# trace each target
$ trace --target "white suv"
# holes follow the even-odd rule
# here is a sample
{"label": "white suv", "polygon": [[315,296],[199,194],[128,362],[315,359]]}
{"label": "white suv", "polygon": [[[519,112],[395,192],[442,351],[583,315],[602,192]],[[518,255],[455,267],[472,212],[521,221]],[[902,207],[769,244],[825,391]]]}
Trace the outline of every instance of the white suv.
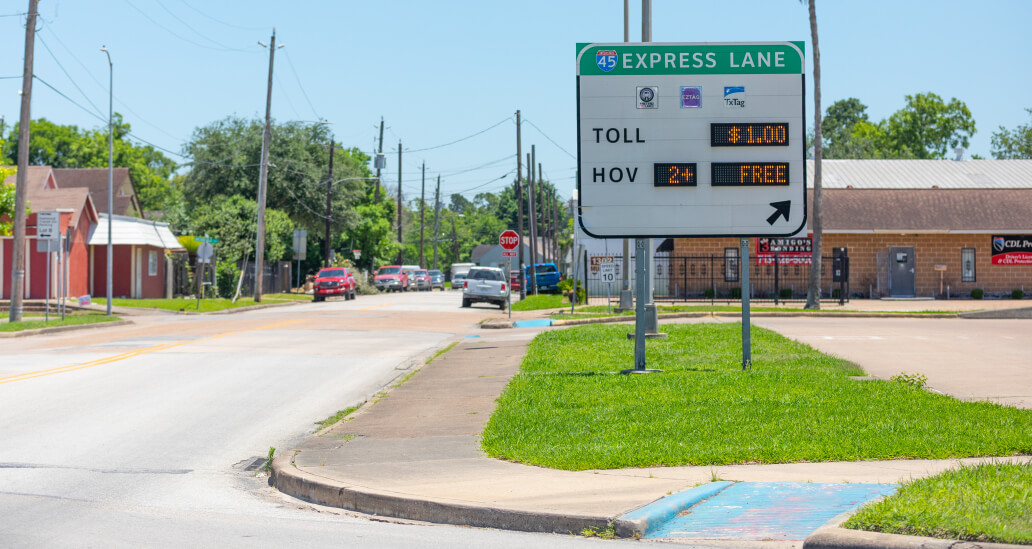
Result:
{"label": "white suv", "polygon": [[486,302],[494,304],[505,310],[509,294],[508,282],[504,272],[499,268],[479,267],[472,267],[466,275],[463,287],[462,307],[470,307],[472,303],[481,302]]}

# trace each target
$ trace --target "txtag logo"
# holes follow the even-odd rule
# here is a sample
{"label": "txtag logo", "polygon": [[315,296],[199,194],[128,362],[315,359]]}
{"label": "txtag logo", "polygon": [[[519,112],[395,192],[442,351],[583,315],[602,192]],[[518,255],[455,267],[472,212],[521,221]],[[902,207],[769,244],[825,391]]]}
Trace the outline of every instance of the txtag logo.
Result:
{"label": "txtag logo", "polygon": [[993,249],[997,252],[1003,252],[1006,247],[1006,243],[1004,238],[1000,237],[995,237],[993,240]]}
{"label": "txtag logo", "polygon": [[744,86],[725,86],[723,96],[724,106],[727,108],[745,108],[746,104],[746,92]]}
{"label": "txtag logo", "polygon": [[688,87],[680,87],[680,108],[701,108],[701,86],[690,86]]}

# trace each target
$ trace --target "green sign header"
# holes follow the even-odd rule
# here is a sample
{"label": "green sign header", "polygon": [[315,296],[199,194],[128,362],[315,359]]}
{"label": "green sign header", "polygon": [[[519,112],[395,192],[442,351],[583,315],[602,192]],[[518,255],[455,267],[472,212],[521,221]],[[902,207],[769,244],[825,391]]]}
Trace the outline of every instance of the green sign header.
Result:
{"label": "green sign header", "polygon": [[707,43],[581,43],[577,44],[578,56],[578,76],[620,75],[707,74],[802,74],[804,70],[804,42],[777,42],[773,43],[743,43],[729,44]]}

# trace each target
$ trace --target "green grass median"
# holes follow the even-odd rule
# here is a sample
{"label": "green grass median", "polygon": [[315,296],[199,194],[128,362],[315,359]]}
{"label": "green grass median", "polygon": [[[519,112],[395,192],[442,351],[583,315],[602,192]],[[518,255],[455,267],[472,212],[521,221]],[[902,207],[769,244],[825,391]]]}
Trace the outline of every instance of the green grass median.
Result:
{"label": "green grass median", "polygon": [[[252,297],[242,297],[234,304],[231,299],[221,298],[211,298],[201,299],[199,307],[197,298],[185,298],[157,299],[143,299],[113,298],[112,306],[122,307],[145,308],[190,312],[210,312],[257,305]],[[264,294],[261,304],[271,304],[298,301],[312,301],[312,295],[284,293],[280,294]],[[106,298],[94,298],[92,303],[102,306],[106,306]]]}
{"label": "green grass median", "polygon": [[906,384],[887,381],[856,381],[849,377],[864,374],[857,366],[755,326],[752,331],[752,370],[740,370],[740,323],[663,325],[669,339],[647,341],[648,366],[665,370],[660,374],[622,376],[619,371],[633,365],[633,342],[626,339],[627,326],[591,325],[542,333],[531,343],[520,370],[503,393],[481,439],[484,450],[493,457],[566,470],[659,466],[874,460],[901,458],[935,458],[1032,454],[1032,411],[979,402],[964,402]]}
{"label": "green grass median", "polygon": [[569,302],[564,300],[563,296],[556,294],[541,294],[537,295],[528,295],[525,299],[517,301],[513,301],[511,307],[513,311],[525,311],[557,308],[569,306]]}
{"label": "green grass median", "polygon": [[23,321],[19,322],[6,322],[0,323],[0,332],[13,332],[36,329],[63,326],[72,326],[101,323],[121,320],[121,318],[114,316],[107,316],[99,314],[82,314],[66,315],[65,320],[61,320],[60,314],[51,313],[50,317],[51,321],[45,321],[43,316],[23,316]]}
{"label": "green grass median", "polygon": [[955,469],[933,476],[904,483],[894,495],[863,508],[843,525],[848,528],[881,532],[973,541],[1032,545],[1032,464],[997,464],[993,463]]}
{"label": "green grass median", "polygon": [[[920,311],[872,311],[848,309],[832,309],[808,310],[797,307],[773,306],[751,306],[750,311],[754,313],[776,312],[789,313],[823,314],[832,313],[838,314],[845,313],[912,314],[925,314],[929,315],[946,314],[955,314],[955,311],[924,310]],[[674,313],[741,313],[741,305],[667,305],[657,304],[657,313],[661,314]],[[550,318],[557,319],[586,318],[597,318],[615,316],[634,316],[634,311],[610,312],[606,305],[591,305],[576,308],[573,316],[567,311],[555,313]]]}

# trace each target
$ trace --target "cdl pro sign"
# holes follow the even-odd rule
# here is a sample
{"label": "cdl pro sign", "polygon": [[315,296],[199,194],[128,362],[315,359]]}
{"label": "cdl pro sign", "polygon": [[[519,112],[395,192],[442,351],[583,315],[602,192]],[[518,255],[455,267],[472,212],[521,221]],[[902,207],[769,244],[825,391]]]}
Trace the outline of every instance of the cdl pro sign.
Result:
{"label": "cdl pro sign", "polygon": [[773,42],[769,43],[623,43],[577,44],[579,198],[581,225],[588,234],[598,237],[789,237],[806,229],[804,78],[803,42]]}

